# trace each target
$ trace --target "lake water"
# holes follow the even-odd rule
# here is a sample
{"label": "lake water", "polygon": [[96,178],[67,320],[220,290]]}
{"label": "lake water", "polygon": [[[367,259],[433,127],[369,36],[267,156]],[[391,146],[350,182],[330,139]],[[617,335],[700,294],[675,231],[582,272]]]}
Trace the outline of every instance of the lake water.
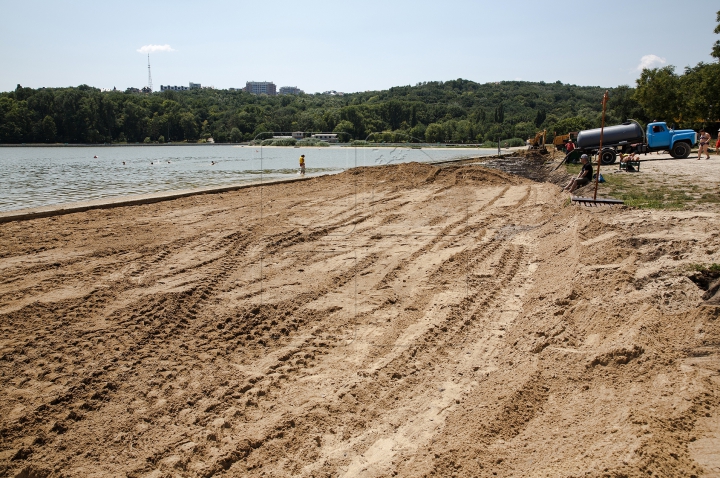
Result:
{"label": "lake water", "polygon": [[297,177],[299,155],[306,154],[306,176],[335,173],[357,166],[369,166],[416,161],[429,162],[492,155],[496,150],[455,148],[403,148],[307,147],[295,148],[216,145],[180,146],[128,146],[118,147],[97,145],[78,147],[69,146],[49,147],[0,147],[0,211],[5,211],[81,201],[122,196]]}

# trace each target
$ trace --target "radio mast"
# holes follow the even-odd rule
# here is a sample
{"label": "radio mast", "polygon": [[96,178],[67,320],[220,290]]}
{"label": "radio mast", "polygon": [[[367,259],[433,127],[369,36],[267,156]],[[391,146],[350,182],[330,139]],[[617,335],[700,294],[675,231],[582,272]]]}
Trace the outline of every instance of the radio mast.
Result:
{"label": "radio mast", "polygon": [[151,93],[153,91],[153,87],[151,74],[151,70],[149,56],[149,52],[148,55],[148,88]]}

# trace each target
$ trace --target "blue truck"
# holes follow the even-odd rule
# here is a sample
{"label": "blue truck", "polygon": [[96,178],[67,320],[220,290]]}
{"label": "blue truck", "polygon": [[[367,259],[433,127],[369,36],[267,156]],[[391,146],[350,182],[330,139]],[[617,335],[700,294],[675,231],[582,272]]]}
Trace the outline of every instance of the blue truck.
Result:
{"label": "blue truck", "polygon": [[619,153],[627,154],[632,152],[641,153],[660,151],[667,151],[674,158],[683,159],[688,157],[692,147],[697,141],[697,133],[693,130],[676,130],[669,128],[665,122],[652,122],[647,125],[646,132],[634,119],[618,125],[604,128],[602,151],[600,151],[600,129],[583,130],[578,133],[576,141],[576,154],[597,154],[599,150],[601,164],[614,164]]}

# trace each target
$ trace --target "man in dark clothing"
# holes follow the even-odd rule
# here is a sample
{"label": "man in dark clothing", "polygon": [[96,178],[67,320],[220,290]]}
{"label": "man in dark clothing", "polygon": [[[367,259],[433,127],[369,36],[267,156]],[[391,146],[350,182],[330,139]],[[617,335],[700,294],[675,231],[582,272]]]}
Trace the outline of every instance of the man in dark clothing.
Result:
{"label": "man in dark clothing", "polygon": [[586,154],[583,154],[580,159],[581,159],[582,167],[580,172],[576,178],[573,178],[563,190],[564,191],[568,191],[571,193],[578,188],[583,186],[589,183],[593,175],[593,169],[590,163],[589,158]]}

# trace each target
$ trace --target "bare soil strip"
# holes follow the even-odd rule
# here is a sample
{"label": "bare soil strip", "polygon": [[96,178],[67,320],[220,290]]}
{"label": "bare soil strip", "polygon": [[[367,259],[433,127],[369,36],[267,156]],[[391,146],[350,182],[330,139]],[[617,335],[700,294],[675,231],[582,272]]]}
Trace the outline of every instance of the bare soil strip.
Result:
{"label": "bare soil strip", "polygon": [[664,211],[569,206],[557,187],[473,165],[431,166],[417,163],[346,171],[338,175],[150,204],[0,224],[0,475],[25,477],[324,476],[719,476],[720,313],[703,298],[705,291],[689,279],[689,265],[718,262],[720,216],[715,209]]}

